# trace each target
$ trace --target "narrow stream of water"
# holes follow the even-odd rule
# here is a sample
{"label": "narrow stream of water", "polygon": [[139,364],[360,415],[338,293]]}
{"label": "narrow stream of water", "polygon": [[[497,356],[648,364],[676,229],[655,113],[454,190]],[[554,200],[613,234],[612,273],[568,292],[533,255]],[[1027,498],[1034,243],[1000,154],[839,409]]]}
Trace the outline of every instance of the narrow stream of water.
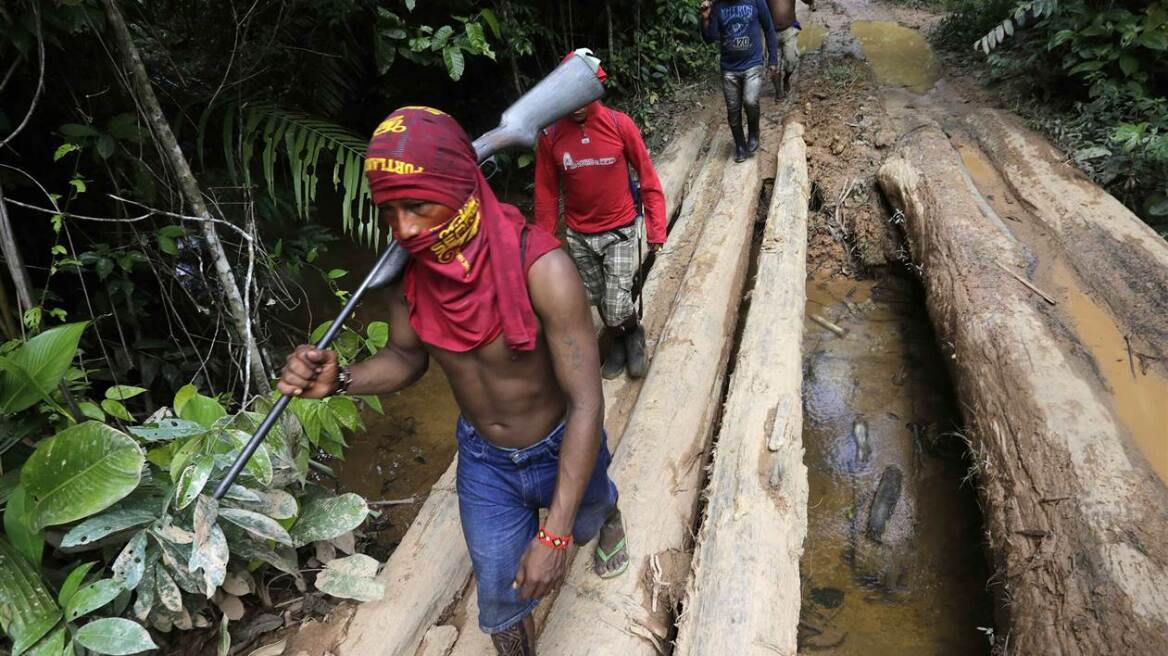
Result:
{"label": "narrow stream of water", "polygon": [[[983,556],[980,517],[972,484],[963,481],[968,469],[953,392],[915,281],[887,274],[874,281],[815,279],[808,281],[804,349],[804,440],[810,485],[809,526],[802,565],[803,605],[800,633],[800,650],[840,654],[988,654],[989,642],[979,627],[992,627],[992,606],[986,587],[990,573]],[[824,318],[847,332],[842,338],[810,317]]]}

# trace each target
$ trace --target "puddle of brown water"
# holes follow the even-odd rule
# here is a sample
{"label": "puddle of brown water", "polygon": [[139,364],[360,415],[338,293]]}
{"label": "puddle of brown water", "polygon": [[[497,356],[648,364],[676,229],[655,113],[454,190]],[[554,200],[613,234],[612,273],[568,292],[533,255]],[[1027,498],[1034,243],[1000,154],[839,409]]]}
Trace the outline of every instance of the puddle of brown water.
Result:
{"label": "puddle of brown water", "polygon": [[[982,554],[980,519],[972,487],[960,485],[966,469],[959,443],[951,442],[930,452],[919,447],[907,424],[930,425],[934,435],[951,429],[959,420],[946,374],[919,297],[911,283],[893,277],[879,282],[838,279],[808,281],[807,316],[818,314],[849,331],[840,339],[809,319],[805,324],[804,439],[810,486],[809,529],[803,556],[803,609],[800,628],[800,653],[859,654],[988,654],[988,643],[977,627],[991,627],[991,604],[985,588],[989,573]],[[903,473],[902,495],[884,533],[885,548],[863,536],[869,504],[883,471],[893,465]],[[852,432],[858,418],[867,423],[870,454],[864,462]],[[859,580],[857,571],[892,585],[891,591]]]}
{"label": "puddle of brown water", "polygon": [[827,28],[822,25],[805,25],[799,32],[797,39],[797,43],[801,52],[808,52],[817,50],[821,48],[825,40],[828,33]]}
{"label": "puddle of brown water", "polygon": [[1155,370],[1143,371],[1135,351],[1129,353],[1128,344],[1112,316],[1082,289],[1075,275],[1063,261],[1057,258],[1051,258],[1040,266],[1040,278],[1050,281],[1045,291],[1056,296],[1060,314],[1071,319],[1070,327],[1078,337],[1080,343],[1089,350],[1107,387],[1112,409],[1126,428],[1139,449],[1162,481],[1168,482],[1168,381]]}
{"label": "puddle of brown water", "polygon": [[434,485],[452,461],[457,449],[454,431],[459,411],[442,369],[432,362],[430,369],[418,383],[398,393],[382,397],[384,416],[367,410],[363,415],[367,428],[364,432],[350,436],[344,460],[332,463],[343,489],[360,494],[371,502],[414,498],[414,503],[374,508],[381,512],[381,516],[371,520],[367,529],[379,548],[373,555],[383,560],[401,539]]}
{"label": "puddle of brown water", "polygon": [[860,44],[864,54],[880,83],[904,86],[916,93],[922,94],[931,89],[942,73],[940,64],[926,40],[918,31],[886,21],[854,21],[851,26],[851,32]]}
{"label": "puddle of brown water", "polygon": [[[1161,481],[1168,482],[1168,402],[1168,382],[1156,369],[1143,370],[1138,357],[1138,345],[1133,344],[1133,351],[1129,357],[1127,341],[1111,314],[1085,292],[1077,277],[1058,254],[1037,248],[1038,256],[1037,283],[1060,304],[1053,309],[1059,316],[1070,320],[1067,326],[1090,353],[1105,384],[1109,404]],[[1003,218],[1010,219],[1017,206],[992,163],[978,147],[966,143],[958,143],[957,148],[978,190]]]}

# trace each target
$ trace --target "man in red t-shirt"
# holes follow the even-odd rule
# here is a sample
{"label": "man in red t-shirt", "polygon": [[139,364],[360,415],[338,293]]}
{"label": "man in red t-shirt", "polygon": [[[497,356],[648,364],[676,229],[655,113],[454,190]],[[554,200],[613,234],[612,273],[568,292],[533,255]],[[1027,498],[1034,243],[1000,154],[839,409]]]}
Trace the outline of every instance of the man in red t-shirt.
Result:
{"label": "man in red t-shirt", "polygon": [[[554,234],[557,226],[559,193],[563,189],[567,244],[587,289],[590,302],[598,308],[612,340],[602,368],[604,378],[616,378],[627,365],[631,377],[643,377],[647,370],[644,333],[632,297],[634,276],[640,266],[638,221],[642,218],[634,198],[634,187],[628,167],[635,171],[643,201],[648,245],[655,253],[666,241],[665,201],[662,187],[638,128],[629,116],[596,101],[548,127],[541,135],[536,150],[535,200],[535,223]],[[601,67],[596,72],[603,82],[607,77]]]}

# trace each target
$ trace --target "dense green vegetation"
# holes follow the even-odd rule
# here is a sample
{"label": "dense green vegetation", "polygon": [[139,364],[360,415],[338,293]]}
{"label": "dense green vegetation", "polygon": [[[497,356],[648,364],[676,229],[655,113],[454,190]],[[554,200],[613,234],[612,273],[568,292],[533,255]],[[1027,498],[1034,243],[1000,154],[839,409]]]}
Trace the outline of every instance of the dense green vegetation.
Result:
{"label": "dense green vegetation", "polygon": [[947,0],[945,5],[953,11],[938,31],[936,40],[950,48],[967,52],[973,46],[984,59],[993,78],[1004,83],[1003,92],[1021,99],[1019,110],[1062,145],[1077,164],[1159,231],[1168,234],[1168,2],[1129,0],[1039,0],[1020,2],[1013,0]]}
{"label": "dense green vegetation", "polygon": [[[474,136],[493,126],[502,110],[578,46],[596,50],[610,75],[609,98],[653,131],[657,100],[714,59],[697,36],[695,0],[586,3],[543,0],[305,0],[211,1],[13,0],[0,8],[0,251],[6,267],[0,288],[0,654],[132,654],[166,641],[168,632],[219,625],[221,654],[230,643],[225,611],[253,592],[267,599],[271,579],[293,591],[311,586],[333,596],[364,599],[380,596],[375,561],[359,554],[332,561],[315,575],[303,576],[305,557],[345,547],[370,511],[357,495],[335,493],[326,457],[342,457],[346,433],[362,429],[362,412],[379,410],[377,398],[299,401],[220,504],[209,496],[271,400],[270,381],[288,347],[316,325],[311,310],[330,314],[357,274],[329,251],[349,239],[372,251],[387,238],[372,216],[360,164],[368,134],[387,112],[403,104],[432,104],[453,113]],[[337,347],[347,360],[384,347],[387,325],[365,318],[345,330]],[[530,153],[500,156],[497,185],[522,191],[530,176]],[[187,163],[165,145],[172,134]]]}

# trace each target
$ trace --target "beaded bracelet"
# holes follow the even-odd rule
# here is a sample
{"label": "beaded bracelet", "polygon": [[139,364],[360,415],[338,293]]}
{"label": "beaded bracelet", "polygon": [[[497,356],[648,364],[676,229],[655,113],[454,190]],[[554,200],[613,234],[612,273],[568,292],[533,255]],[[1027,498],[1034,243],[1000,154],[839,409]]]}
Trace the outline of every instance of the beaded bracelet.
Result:
{"label": "beaded bracelet", "polygon": [[554,550],[566,550],[572,541],[572,535],[558,536],[549,533],[542,527],[538,530],[537,538],[540,543]]}

